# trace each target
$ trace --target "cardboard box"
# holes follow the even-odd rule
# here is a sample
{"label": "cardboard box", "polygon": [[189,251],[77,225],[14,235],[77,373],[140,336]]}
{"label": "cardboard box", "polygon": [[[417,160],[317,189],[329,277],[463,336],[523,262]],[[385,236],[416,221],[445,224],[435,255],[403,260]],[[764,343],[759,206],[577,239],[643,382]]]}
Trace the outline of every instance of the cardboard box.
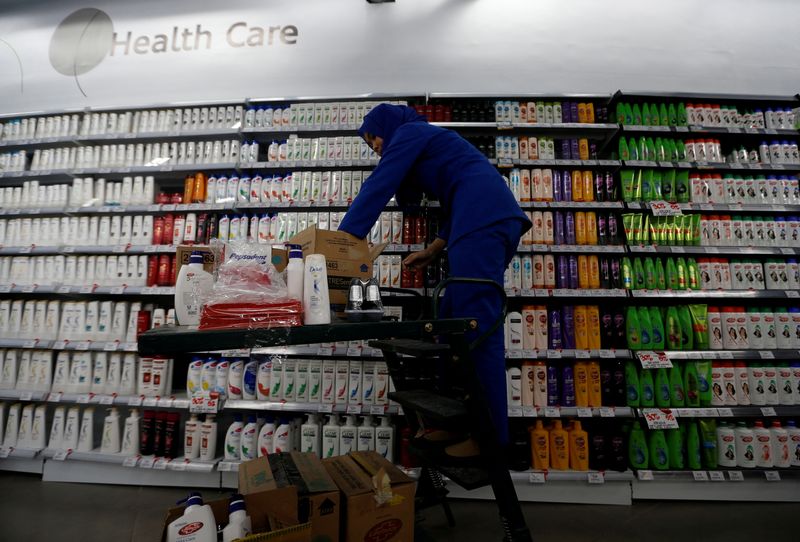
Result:
{"label": "cardboard box", "polygon": [[189,259],[193,251],[198,251],[203,253],[203,264],[204,270],[212,274],[216,271],[216,267],[224,260],[224,245],[220,243],[213,247],[208,245],[180,245],[176,247],[176,271],[175,280],[177,280],[178,275],[182,266],[189,263]]}
{"label": "cardboard box", "polygon": [[[346,305],[349,285],[352,278],[368,279],[372,277],[372,262],[385,249],[386,244],[381,244],[370,247],[366,240],[359,239],[345,232],[321,230],[314,225],[292,237],[288,243],[301,245],[304,257],[310,254],[323,254],[326,260],[330,299],[332,305]],[[279,272],[286,268],[288,255],[285,250],[273,248],[272,253],[272,260]]]}
{"label": "cardboard box", "polygon": [[300,522],[311,522],[311,537],[314,542],[339,542],[340,502],[339,489],[330,477],[317,456],[311,453],[292,452],[270,455],[241,463],[239,469],[239,491],[244,495],[269,491],[285,487],[293,487],[297,490],[296,510]]}
{"label": "cardboard box", "polygon": [[[297,499],[297,492],[294,487],[290,486],[269,491],[265,491],[244,495],[246,510],[251,519],[254,534],[270,531],[270,542],[311,542],[310,531],[296,528],[298,524],[297,507],[294,503]],[[226,498],[203,503],[211,507],[218,525],[226,525],[228,521],[228,513],[229,499]],[[169,509],[165,519],[161,538],[162,542],[166,542],[168,525],[183,514],[186,506],[181,506]]]}
{"label": "cardboard box", "polygon": [[343,494],[342,519],[342,542],[413,542],[414,534],[414,512],[415,482],[376,452],[352,452],[348,455],[323,460],[323,464]]}

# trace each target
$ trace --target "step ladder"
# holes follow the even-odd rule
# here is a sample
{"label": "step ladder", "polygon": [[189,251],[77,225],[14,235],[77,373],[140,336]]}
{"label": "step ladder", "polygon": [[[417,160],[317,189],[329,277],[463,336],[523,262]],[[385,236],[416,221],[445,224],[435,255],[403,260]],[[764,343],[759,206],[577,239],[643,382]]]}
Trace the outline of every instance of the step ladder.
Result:
{"label": "step ladder", "polygon": [[[388,397],[401,405],[413,430],[419,428],[421,420],[426,426],[458,433],[470,434],[479,444],[482,455],[471,460],[449,458],[444,452],[444,447],[417,439],[412,441],[409,451],[418,458],[422,466],[417,492],[417,509],[438,505],[443,507],[448,522],[452,527],[455,522],[448,503],[444,477],[467,490],[488,486],[492,487],[505,534],[503,542],[531,542],[532,538],[524,519],[511,476],[505,451],[499,442],[496,430],[492,422],[487,401],[470,351],[504,322],[506,295],[501,286],[491,280],[467,279],[453,277],[441,282],[433,292],[433,316],[437,319],[439,294],[446,285],[455,282],[486,284],[497,289],[502,297],[504,310],[499,320],[477,340],[470,342],[466,333],[461,332],[439,337],[439,342],[404,339],[389,339],[370,341],[369,345],[382,351],[396,389]],[[471,328],[477,329],[476,321]]]}

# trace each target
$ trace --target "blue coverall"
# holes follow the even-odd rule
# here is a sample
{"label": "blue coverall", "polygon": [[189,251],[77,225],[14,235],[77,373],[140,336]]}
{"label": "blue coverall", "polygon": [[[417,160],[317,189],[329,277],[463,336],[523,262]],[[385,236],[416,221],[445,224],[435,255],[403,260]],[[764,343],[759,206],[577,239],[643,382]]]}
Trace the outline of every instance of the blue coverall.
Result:
{"label": "blue coverall", "polygon": [[[457,277],[485,278],[503,284],[504,272],[517,248],[521,235],[532,226],[500,174],[474,146],[454,132],[430,125],[410,107],[381,104],[366,115],[359,132],[363,138],[365,133],[383,138],[382,158],[359,192],[338,228],[359,238],[365,238],[394,194],[400,206],[419,203],[423,193],[439,201],[444,214],[442,226],[437,236],[446,242],[450,274]],[[503,330],[501,326],[473,352],[479,377],[484,386],[492,417],[502,444],[508,442],[507,399]],[[447,287],[442,306],[443,317],[471,317],[477,319],[479,326],[476,336],[488,329],[501,314],[501,302],[495,290],[484,285],[452,284]]]}

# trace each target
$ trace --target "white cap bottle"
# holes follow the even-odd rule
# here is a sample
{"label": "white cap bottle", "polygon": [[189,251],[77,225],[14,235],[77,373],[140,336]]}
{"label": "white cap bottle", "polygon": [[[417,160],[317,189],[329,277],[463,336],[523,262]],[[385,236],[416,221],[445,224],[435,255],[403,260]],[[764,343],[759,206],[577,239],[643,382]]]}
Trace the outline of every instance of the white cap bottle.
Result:
{"label": "white cap bottle", "polygon": [[215,416],[209,414],[206,417],[200,428],[200,459],[203,461],[212,461],[216,456],[217,430],[217,423],[215,420]]}
{"label": "white cap bottle", "polygon": [[800,466],[800,428],[797,427],[794,420],[787,421],[787,431],[789,439],[789,453],[791,466],[795,467]]}
{"label": "white cap bottle", "polygon": [[78,441],[77,450],[81,452],[90,452],[94,450],[94,407],[88,407],[83,412]]}
{"label": "white cap bottle", "polygon": [[195,459],[199,458],[200,452],[200,423],[196,414],[191,414],[190,419],[186,421],[185,425],[184,452],[184,457],[187,459]]}
{"label": "white cap bottle", "polygon": [[323,254],[311,254],[306,257],[305,266],[303,292],[303,299],[304,321],[305,325],[326,324],[331,323],[330,314],[330,304],[328,286],[326,260]]}
{"label": "white cap bottle", "polygon": [[395,428],[391,425],[389,417],[382,417],[380,425],[376,429],[376,452],[389,461],[394,463],[394,452]]}
{"label": "white cap bottle", "polygon": [[721,422],[717,430],[717,439],[718,465],[725,467],[733,467],[737,466],[736,440],[735,430],[725,422]]}
{"label": "white cap bottle", "polygon": [[109,414],[105,417],[101,442],[101,453],[115,454],[120,452],[120,431],[119,414],[117,408],[113,408],[109,409]]}
{"label": "white cap bottle", "polygon": [[242,429],[240,444],[240,456],[242,461],[250,460],[257,457],[258,449],[258,439],[259,433],[258,426],[255,415],[250,415],[247,422]]}
{"label": "white cap bottle", "polygon": [[320,425],[317,416],[314,414],[309,414],[306,423],[301,426],[301,438],[300,451],[306,453],[312,453],[319,457],[321,453],[321,434]]}
{"label": "white cap bottle", "polygon": [[240,455],[241,439],[243,425],[242,422],[242,418],[240,414],[234,414],[234,420],[227,430],[224,445],[224,459],[227,461],[237,461],[241,459]]}
{"label": "white cap bottle", "polygon": [[258,448],[258,458],[269,454],[274,453],[274,445],[275,423],[273,418],[268,417],[265,422],[261,427],[259,431],[257,446]]}
{"label": "white cap bottle", "polygon": [[754,425],[753,431],[755,439],[755,453],[756,467],[763,468],[770,468],[774,466],[772,447],[772,438],[770,430],[764,427],[761,421],[757,420]]}
{"label": "white cap bottle", "polygon": [[778,468],[789,468],[791,464],[789,437],[787,430],[782,427],[779,420],[773,420],[770,430],[773,462],[774,466]]}
{"label": "white cap bottle", "polygon": [[64,435],[64,429],[66,410],[63,406],[55,407],[53,418],[51,425],[50,434],[48,444],[48,448],[55,450],[61,449],[62,440]]}
{"label": "white cap bottle", "polygon": [[280,419],[275,431],[274,438],[274,452],[277,453],[288,452],[292,451],[293,436],[291,423],[285,419]]}
{"label": "white cap bottle", "polygon": [[375,451],[375,443],[376,429],[373,424],[373,420],[372,416],[368,415],[363,418],[362,426],[361,424],[357,429],[357,451]]}
{"label": "white cap bottle", "polygon": [[322,429],[322,457],[327,458],[334,457],[339,455],[340,435],[340,427],[336,415],[330,415],[327,422]]}

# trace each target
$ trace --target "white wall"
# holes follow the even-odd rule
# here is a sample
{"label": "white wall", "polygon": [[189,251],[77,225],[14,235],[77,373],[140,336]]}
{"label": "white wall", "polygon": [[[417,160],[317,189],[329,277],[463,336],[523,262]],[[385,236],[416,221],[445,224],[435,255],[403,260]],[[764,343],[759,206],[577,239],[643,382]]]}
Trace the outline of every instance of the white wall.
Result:
{"label": "white wall", "polygon": [[[399,0],[393,4],[371,5],[362,0],[97,0],[90,5],[84,0],[0,0],[0,112],[10,112],[254,97],[344,95],[374,92],[583,93],[611,93],[617,89],[790,95],[800,91],[800,41],[795,39],[800,7],[795,0],[674,0],[656,3],[639,0]],[[77,76],[58,73],[50,61],[51,38],[60,22],[75,10],[90,7],[102,10],[119,36],[171,34],[173,26],[194,28],[199,24],[212,34],[210,49],[125,55],[120,45],[108,56],[111,26],[94,25],[75,27],[73,37],[61,35],[54,45],[55,64],[64,72],[86,72]],[[232,24],[245,20],[249,26],[294,25],[299,30],[295,44],[232,48],[224,36]]]}

